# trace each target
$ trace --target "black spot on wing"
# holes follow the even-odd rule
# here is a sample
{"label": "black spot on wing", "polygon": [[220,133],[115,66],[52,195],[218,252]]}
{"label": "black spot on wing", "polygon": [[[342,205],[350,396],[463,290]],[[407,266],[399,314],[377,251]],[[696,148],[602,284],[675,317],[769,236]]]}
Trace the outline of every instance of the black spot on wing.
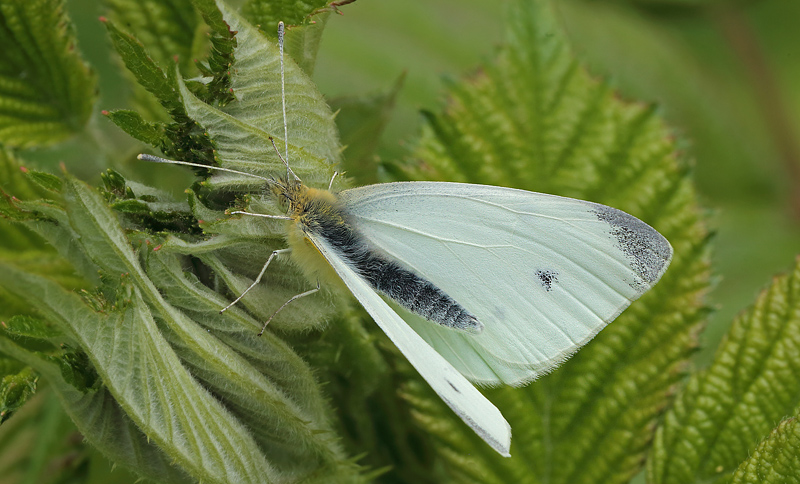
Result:
{"label": "black spot on wing", "polygon": [[541,283],[542,287],[544,287],[546,292],[551,292],[553,284],[558,282],[557,275],[558,277],[558,272],[550,270],[537,270],[535,274],[539,279]]}
{"label": "black spot on wing", "polygon": [[593,212],[599,220],[606,222],[611,226],[611,234],[616,238],[619,247],[629,260],[631,267],[640,279],[631,285],[641,290],[641,285],[649,287],[659,279],[671,259],[672,249],[669,243],[659,232],[640,220],[617,209],[601,205],[595,205]]}

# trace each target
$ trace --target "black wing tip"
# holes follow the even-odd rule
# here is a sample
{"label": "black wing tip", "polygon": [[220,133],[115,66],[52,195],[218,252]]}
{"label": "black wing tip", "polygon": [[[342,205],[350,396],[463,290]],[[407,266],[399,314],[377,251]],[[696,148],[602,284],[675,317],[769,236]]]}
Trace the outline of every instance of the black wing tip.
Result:
{"label": "black wing tip", "polygon": [[598,219],[607,223],[611,226],[611,233],[617,240],[619,247],[631,262],[632,267],[645,286],[652,287],[663,275],[672,259],[673,249],[670,243],[662,234],[646,223],[637,218],[617,209],[602,205],[596,205],[593,210]]}

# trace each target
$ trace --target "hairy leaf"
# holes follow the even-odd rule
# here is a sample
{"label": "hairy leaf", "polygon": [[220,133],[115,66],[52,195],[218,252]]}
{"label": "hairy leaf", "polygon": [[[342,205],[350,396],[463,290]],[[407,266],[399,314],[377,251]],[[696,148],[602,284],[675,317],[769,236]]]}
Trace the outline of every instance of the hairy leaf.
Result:
{"label": "hairy leaf", "polygon": [[[220,2],[220,8],[230,27],[238,32],[237,37],[240,46],[234,51],[237,61],[232,77],[232,85],[237,101],[225,107],[224,113],[245,124],[246,130],[258,130],[258,137],[253,135],[245,148],[251,152],[226,156],[224,149],[234,150],[235,146],[220,139],[222,135],[234,136],[244,136],[233,122],[215,131],[210,124],[216,120],[203,118],[201,124],[207,128],[217,144],[220,159],[229,163],[232,167],[252,173],[277,173],[271,164],[273,159],[277,167],[282,165],[270,144],[263,144],[263,135],[273,135],[281,152],[285,152],[281,90],[280,62],[278,47],[259,33],[256,29]],[[340,154],[338,135],[332,113],[312,81],[289,59],[284,59],[286,106],[291,162],[292,168],[303,170],[306,163],[312,162],[317,171],[325,171],[325,165],[333,165],[339,162]],[[251,163],[238,165],[234,161],[241,163],[247,161]],[[224,130],[232,130],[232,134],[228,135]]]}
{"label": "hairy leaf", "polygon": [[233,98],[231,90],[231,67],[235,61],[234,52],[238,42],[236,38],[236,31],[231,29],[222,17],[222,13],[213,0],[194,0],[210,30],[210,35],[212,47],[207,64],[199,64],[200,70],[210,80],[196,88],[203,91],[203,99],[210,103],[228,104]]}
{"label": "hairy leaf", "polygon": [[726,338],[718,349],[711,367],[692,377],[659,428],[652,453],[648,462],[648,479],[653,483],[705,482],[728,477],[735,472],[741,480],[769,462],[777,466],[785,465],[780,454],[797,451],[780,447],[797,441],[790,436],[796,431],[796,423],[786,423],[757,448],[756,444],[768,435],[776,423],[786,416],[795,414],[800,405],[800,364],[796,357],[800,348],[800,258],[789,276],[777,277],[769,288],[760,295],[753,307],[736,318]]}
{"label": "hairy leaf", "polygon": [[106,114],[113,123],[134,138],[153,146],[158,146],[165,141],[164,124],[146,121],[138,112],[127,110],[117,110]]}
{"label": "hairy leaf", "polygon": [[[6,288],[37,307],[47,318],[71,332],[90,356],[92,363],[116,400],[139,428],[192,475],[210,482],[253,482],[274,481],[274,472],[259,454],[247,431],[226,412],[217,401],[190,376],[158,331],[137,290],[132,291],[127,307],[105,317],[91,311],[79,299],[46,280],[4,266],[0,281]],[[5,343],[3,349],[35,367],[36,363]],[[203,432],[196,426],[198,421],[204,422]]]}
{"label": "hairy leaf", "polygon": [[511,460],[500,459],[419,384],[408,385],[407,394],[420,425],[437,436],[436,452],[449,464],[448,469],[456,482],[624,483],[640,470],[659,414],[679,380],[705,314],[701,299],[709,284],[706,234],[684,161],[677,158],[671,136],[651,107],[621,102],[606,84],[592,80],[573,58],[547,1],[515,2],[509,17],[508,41],[495,62],[469,79],[452,86],[444,114],[429,114],[429,122],[407,172],[414,178],[457,180],[517,187],[604,203],[637,216],[660,231],[676,249],[672,264],[661,281],[561,368],[522,389],[503,388],[487,392],[507,418],[513,429]]}
{"label": "hairy leaf", "polygon": [[797,451],[800,446],[800,429],[797,418],[793,417],[782,422],[765,440],[760,443],[734,473],[730,483],[735,484],[770,484],[774,483],[793,484],[800,482],[800,455]]}
{"label": "hairy leaf", "polygon": [[243,7],[243,14],[251,23],[258,25],[261,30],[271,35],[277,31],[279,20],[290,26],[303,24],[304,20],[317,10],[325,8],[330,0],[281,0],[277,1],[265,0],[248,0]]}
{"label": "hairy leaf", "polygon": [[172,117],[180,117],[184,115],[179,95],[174,80],[170,78],[152,57],[139,40],[133,36],[120,30],[113,22],[106,20],[106,24],[111,41],[131,74],[135,77],[139,84],[154,96],[168,112]]}
{"label": "hairy leaf", "polygon": [[96,78],[79,55],[71,21],[66,14],[63,0],[10,0],[0,3],[0,43],[3,47],[0,56],[0,142],[12,146],[25,147],[55,143],[83,129],[90,116],[95,97]]}
{"label": "hairy leaf", "polygon": [[[147,435],[143,433],[125,413],[106,388],[95,389],[88,391],[76,388],[65,376],[57,362],[25,349],[4,337],[0,337],[0,351],[28,364],[46,377],[49,384],[58,395],[65,409],[85,438],[116,462],[136,470],[136,472],[157,482],[189,482],[185,474],[172,465],[172,458],[162,452],[156,447],[149,443]],[[21,278],[18,282],[29,289],[41,289],[48,287],[56,291],[48,295],[49,299],[64,301],[65,293],[55,286],[38,286],[36,278],[20,272]],[[101,325],[115,324],[121,320],[117,317],[99,318],[85,322]],[[69,312],[69,307],[61,307],[65,312]]]}
{"label": "hairy leaf", "polygon": [[25,367],[15,374],[6,374],[0,381],[0,424],[6,420],[30,398],[35,393],[38,379],[38,375],[34,374],[30,367]]}

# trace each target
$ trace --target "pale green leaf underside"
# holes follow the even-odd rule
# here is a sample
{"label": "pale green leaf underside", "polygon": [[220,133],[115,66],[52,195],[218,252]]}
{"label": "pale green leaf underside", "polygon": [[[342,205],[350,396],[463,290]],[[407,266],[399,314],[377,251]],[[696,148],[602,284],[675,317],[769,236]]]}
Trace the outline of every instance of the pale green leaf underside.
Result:
{"label": "pale green leaf underside", "polygon": [[[218,312],[223,300],[205,287],[186,279],[175,256],[168,253],[149,255],[146,274],[113,214],[98,194],[76,180],[67,180],[65,187],[66,216],[54,208],[48,212],[59,221],[63,236],[73,239],[72,251],[83,251],[108,282],[118,287],[104,291],[116,301],[105,302],[117,319],[94,312],[73,295],[49,281],[8,268],[0,279],[1,284],[64,330],[79,347],[86,351],[111,394],[131,420],[156,444],[193,478],[208,482],[285,482],[307,478],[323,469],[326,476],[356,476],[358,470],[344,459],[329,427],[321,394],[310,370],[290,348],[274,336],[256,337],[254,328],[260,325],[237,310],[220,317]],[[163,299],[159,290],[194,317],[195,321]],[[122,459],[119,452],[108,454],[136,468],[130,457]],[[35,230],[50,224],[43,220],[32,226]],[[206,329],[194,322],[214,322]],[[89,440],[102,441],[104,436],[94,436]]]}
{"label": "pale green leaf underside", "polygon": [[55,143],[82,129],[90,116],[95,96],[96,78],[80,57],[71,23],[65,12],[63,0],[10,0],[0,3],[0,94],[0,142],[13,146],[25,147]]}
{"label": "pale green leaf underside", "polygon": [[701,296],[708,285],[706,239],[694,193],[679,160],[669,132],[649,107],[621,102],[607,85],[592,80],[573,58],[547,1],[516,2],[511,10],[507,43],[497,61],[472,78],[452,86],[445,114],[433,116],[412,159],[425,162],[410,173],[416,179],[443,179],[509,186],[593,201],[624,210],[653,226],[669,240],[676,251],[672,263],[661,281],[559,369],[522,389],[500,389],[487,392],[510,422],[513,432],[510,461],[496,458],[462,426],[447,423],[448,413],[432,412],[422,395],[412,391],[411,399],[420,407],[417,418],[423,428],[432,429],[442,444],[437,448],[450,464],[449,471],[460,482],[625,483],[639,471],[658,416],[679,377],[679,373],[696,341],[696,333],[704,315]]}
{"label": "pale green leaf underside", "polygon": [[[281,96],[280,55],[277,45],[219,1],[219,6],[231,29],[237,31],[236,63],[231,70],[231,81],[235,100],[221,108],[204,103],[192,94],[181,81],[179,85],[187,113],[203,127],[213,141],[220,166],[266,177],[285,175],[286,169],[269,138],[274,138],[277,147],[285,157],[283,114]],[[289,140],[288,161],[293,171],[309,186],[327,186],[340,157],[340,147],[333,115],[313,83],[289,58],[285,58],[286,105]],[[234,294],[239,294],[249,286],[259,269],[252,260],[265,261],[272,250],[283,248],[284,224],[250,217],[230,222],[206,210],[199,202],[193,205],[198,219],[208,220],[209,215],[215,222],[202,226],[210,234],[219,234],[218,239],[191,244],[172,239],[165,248],[187,254],[198,254],[221,250],[205,257],[204,261],[212,267]],[[275,262],[265,276],[264,283],[254,289],[241,303],[264,321],[292,296],[309,289],[308,282],[283,262]],[[307,328],[320,325],[330,314],[330,305],[318,297],[301,305],[290,306],[276,317],[274,324],[277,329]],[[256,192],[263,190],[264,180],[221,172],[213,175],[203,184],[211,189]],[[283,214],[284,210],[269,197],[254,197],[248,209],[260,213]],[[237,260],[246,264],[240,267],[235,264]]]}
{"label": "pale green leaf underside", "polygon": [[[718,349],[713,363],[708,369],[693,376],[664,419],[664,423],[658,430],[654,447],[648,463],[649,482],[656,484],[703,482],[719,478],[728,478],[734,471],[742,478],[758,467],[767,466],[772,458],[775,466],[786,465],[781,454],[796,453],[797,437],[796,423],[787,423],[757,449],[756,444],[768,435],[775,424],[785,417],[793,415],[800,406],[800,363],[796,357],[800,352],[800,258],[789,275],[778,277],[758,298],[754,306],[735,320],[726,338]],[[779,447],[793,442],[795,446],[791,449]]]}
{"label": "pale green leaf underside", "polygon": [[[306,392],[296,396],[315,399],[311,402],[299,403],[291,398],[293,391],[284,392],[279,386],[282,382],[291,385],[296,381],[307,388],[313,385],[309,371],[293,371],[288,362],[300,363],[289,348],[270,339],[265,340],[262,349],[285,361],[279,381],[271,380],[254,365],[252,359],[237,353],[164,300],[154,284],[139,266],[112,215],[96,195],[77,184],[73,184],[71,220],[85,241],[97,233],[91,252],[103,255],[102,260],[95,260],[104,271],[127,274],[142,292],[142,296],[153,308],[153,315],[163,323],[162,330],[177,356],[206,386],[225,401],[233,415],[228,414],[221,406],[211,405],[220,424],[218,429],[209,428],[194,445],[203,445],[215,450],[209,455],[217,455],[216,462],[208,456],[182,464],[194,475],[202,476],[194,466],[198,464],[207,469],[217,466],[228,474],[232,466],[240,476],[231,479],[235,481],[253,479],[280,483],[281,475],[297,477],[337,461],[338,447],[329,439],[319,434],[327,431],[327,423],[319,408],[322,396]],[[197,432],[208,416],[188,415],[185,422],[186,432]],[[138,402],[134,410],[141,411],[164,399],[158,392],[152,392],[149,402]],[[173,436],[166,436],[166,441],[158,444],[169,447],[169,453],[183,450]],[[188,393],[173,400],[191,408],[195,406]],[[280,471],[273,470],[271,463],[280,463]],[[255,433],[260,446],[254,443],[250,433]],[[160,374],[162,368],[157,365],[151,370]],[[160,284],[167,283],[162,276]],[[265,345],[272,341],[271,348]]]}
{"label": "pale green leaf underside", "polygon": [[[73,332],[76,340],[90,353],[90,358],[115,399],[140,429],[191,474],[210,482],[258,482],[273,472],[261,456],[256,455],[250,450],[241,451],[242,446],[256,447],[244,429],[237,426],[216,401],[186,371],[157,329],[155,322],[136,291],[129,307],[115,318],[104,318],[85,307],[77,297],[62,290],[47,280],[4,267],[2,272],[3,284],[8,288],[12,276],[17,295],[37,307],[48,319]],[[198,420],[206,422],[206,427],[197,428],[192,424]]]}
{"label": "pale green leaf underside", "polygon": [[[80,391],[66,381],[55,363],[47,360],[22,348],[5,338],[0,337],[0,350],[5,354],[12,356],[36,369],[39,374],[45,376],[63,404],[65,410],[81,432],[94,446],[103,449],[104,453],[116,462],[136,470],[142,475],[157,482],[177,483],[182,482],[193,482],[173,464],[172,459],[150,443],[147,438],[123,411],[107,389],[101,388],[95,391],[84,392]],[[24,273],[20,273],[20,279],[14,282],[22,285],[27,289],[41,289],[49,285],[39,286],[37,281]],[[120,314],[116,314],[112,317],[95,318],[90,321],[97,325],[110,324],[118,324],[121,320]],[[50,296],[55,300],[62,300],[68,294],[58,291]]]}
{"label": "pale green leaf underside", "polygon": [[[217,3],[231,29],[237,31],[237,47],[234,51],[236,62],[231,71],[232,90],[236,99],[223,108],[218,109],[203,103],[182,88],[186,111],[206,129],[216,145],[221,166],[264,176],[285,173],[285,169],[268,138],[273,137],[280,152],[285,154],[279,50],[277,46],[223,3]],[[313,83],[289,58],[284,59],[286,86],[286,107],[289,137],[289,162],[293,170],[309,185],[326,185],[333,170],[329,167],[339,162],[340,148],[333,115]],[[212,177],[211,186],[258,185],[257,179],[233,179],[226,175]]]}
{"label": "pale green leaf underside", "polygon": [[[104,382],[127,414],[146,434],[193,476],[211,482],[243,481],[248,482],[274,481],[275,472],[267,463],[247,430],[226,411],[186,370],[159,330],[148,307],[144,303],[140,291],[159,308],[155,314],[177,332],[185,331],[187,340],[196,335],[194,350],[210,355],[211,338],[204,330],[193,328],[180,313],[164,303],[156,289],[144,274],[115,218],[98,195],[80,183],[73,180],[68,182],[66,196],[70,221],[88,255],[111,277],[128,273],[134,285],[130,290],[128,306],[115,324],[108,324],[68,292],[58,296],[59,290],[52,282],[19,273],[12,277],[13,270],[4,270],[4,286],[39,309],[43,315],[69,332],[87,353]],[[23,287],[20,281],[26,281],[28,287]],[[220,358],[225,352],[214,354]]]}
{"label": "pale green leaf underside", "polygon": [[329,0],[247,0],[244,4],[242,10],[245,16],[254,24],[260,26],[262,30],[272,33],[277,31],[277,25],[280,20],[291,26],[302,24],[311,13],[328,5]]}

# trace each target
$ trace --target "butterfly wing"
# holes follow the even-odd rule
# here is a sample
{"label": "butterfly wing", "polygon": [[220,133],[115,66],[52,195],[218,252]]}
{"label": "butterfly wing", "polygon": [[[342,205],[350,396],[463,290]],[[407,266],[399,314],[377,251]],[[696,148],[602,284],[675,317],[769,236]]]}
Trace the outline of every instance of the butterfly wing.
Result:
{"label": "butterfly wing", "polygon": [[495,450],[505,456],[509,456],[511,433],[510,426],[496,407],[489,401],[449,363],[420,337],[344,260],[325,240],[312,234],[305,234],[324,257],[356,298],[419,373],[450,408]]}
{"label": "butterfly wing", "polygon": [[484,330],[476,335],[447,328],[405,312],[404,319],[441,355],[470,380],[483,384],[523,384],[559,365],[658,281],[671,260],[672,248],[664,237],[645,223],[621,211],[598,204],[556,196],[499,187],[453,183],[425,182],[404,182],[364,186],[338,194],[359,232],[376,248],[393,257],[450,295],[484,324]]}

